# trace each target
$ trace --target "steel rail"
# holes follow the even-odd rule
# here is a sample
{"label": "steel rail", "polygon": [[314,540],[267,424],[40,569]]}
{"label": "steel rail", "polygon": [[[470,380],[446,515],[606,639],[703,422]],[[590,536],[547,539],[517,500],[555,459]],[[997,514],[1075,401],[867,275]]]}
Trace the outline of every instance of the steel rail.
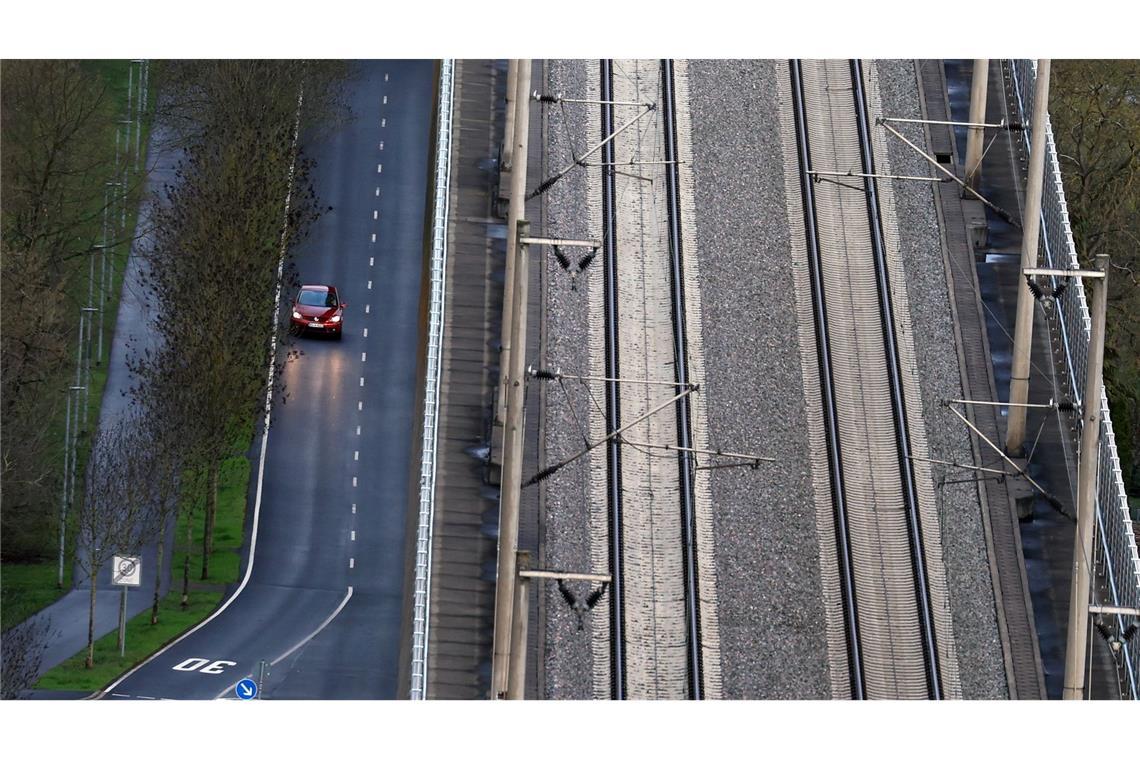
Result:
{"label": "steel rail", "polygon": [[800,181],[811,285],[824,421],[828,452],[829,477],[836,524],[836,538],[840,564],[840,576],[843,601],[852,694],[855,699],[865,699],[865,678],[863,669],[850,534],[846,513],[842,458],[838,435],[839,428],[829,347],[829,333],[822,277],[822,264],[819,245],[811,160],[804,100],[801,63],[794,59],[789,62],[793,111],[799,159]]}
{"label": "steel rail", "polygon": [[[675,378],[678,385],[689,388],[685,298],[682,264],[681,211],[680,207],[673,63],[671,59],[662,59],[661,66],[663,101],[662,121],[665,141],[667,206],[668,211],[675,367]],[[688,450],[692,449],[690,397],[686,395],[678,399],[676,406],[679,448],[687,450],[678,453],[682,522],[683,556],[687,629],[687,653],[690,685],[689,698],[698,700],[703,698],[699,603],[697,588],[698,570],[696,556],[696,539],[692,459]]]}
{"label": "steel rail", "polygon": [[[614,435],[607,446],[608,502],[610,521],[610,572],[612,577],[610,600],[611,622],[611,695],[616,701],[625,699],[626,684],[625,669],[622,552],[622,519],[621,454],[620,443]],[[605,375],[609,378],[619,377],[617,321],[618,314],[615,187],[615,176],[612,166],[603,169],[602,178],[604,286],[606,344]],[[618,382],[606,382],[606,419],[607,435],[621,429],[620,392]],[[605,58],[601,62],[601,100],[612,101],[613,78],[611,61]],[[601,136],[604,140],[613,133],[613,104],[604,102],[601,106]],[[603,149],[603,162],[612,164],[615,158],[613,140],[606,140]]]}
{"label": "steel rail", "polygon": [[[898,349],[877,186],[873,178],[865,177],[864,183],[883,333],[896,441],[906,506],[911,557],[915,572],[915,589],[918,602],[928,685],[931,697],[937,700],[942,698],[942,693],[921,528],[919,520],[917,491],[912,464],[908,424],[902,388],[900,359]],[[863,173],[875,175],[875,165],[870,140],[869,121],[860,59],[851,59],[850,67]]]}

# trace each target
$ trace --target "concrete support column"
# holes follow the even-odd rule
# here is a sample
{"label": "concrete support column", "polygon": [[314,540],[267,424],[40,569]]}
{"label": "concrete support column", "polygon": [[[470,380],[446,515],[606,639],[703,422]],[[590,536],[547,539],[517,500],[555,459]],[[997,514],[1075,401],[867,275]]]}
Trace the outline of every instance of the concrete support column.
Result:
{"label": "concrete support column", "polygon": [[[512,626],[511,649],[509,660],[508,699],[517,700],[523,699],[525,695],[526,657],[528,630],[529,596],[530,578],[520,576],[516,583]],[[529,551],[517,551],[516,565],[519,572],[530,570],[531,563]]]}
{"label": "concrete support column", "polygon": [[[1043,181],[1045,145],[1045,125],[1047,114],[1050,68],[1050,59],[1043,59],[1038,62],[1034,104],[1031,125],[1032,132],[1021,257],[1021,270],[1036,267],[1040,227],[1040,215]],[[1006,450],[1008,454],[1015,457],[1021,455],[1024,443],[1026,410],[1023,405],[1027,402],[1032,336],[1034,299],[1027,286],[1019,282],[1011,375]]]}
{"label": "concrete support column", "polygon": [[1108,255],[1101,254],[1096,257],[1096,268],[1105,273],[1105,277],[1091,280],[1092,302],[1092,324],[1084,395],[1082,401],[1082,426],[1078,470],[1077,529],[1074,540],[1073,575],[1070,598],[1070,610],[1067,637],[1065,675],[1063,697],[1067,700],[1083,700],[1085,683],[1085,665],[1089,624],[1089,604],[1095,508],[1097,492],[1096,480],[1101,411],[1102,378],[1107,295]]}
{"label": "concrete support column", "polygon": [[514,133],[516,102],[516,91],[518,76],[518,59],[511,59],[508,64],[505,113],[505,124],[501,155],[501,171],[510,171],[513,165]]}
{"label": "concrete support column", "polygon": [[502,425],[503,448],[492,670],[492,699],[506,698],[508,692],[509,664],[515,585],[517,581],[516,558],[521,482],[528,270],[527,247],[518,241],[526,234],[525,205],[529,134],[529,90],[531,79],[531,60],[521,58],[517,63],[511,190],[507,227],[507,255],[499,392],[496,418]]}
{"label": "concrete support column", "polygon": [[[988,83],[988,59],[974,59],[973,66],[969,119],[972,124],[985,123]],[[968,127],[965,167],[966,181],[970,187],[977,191],[980,183],[980,169],[984,143],[984,129],[980,127]]]}

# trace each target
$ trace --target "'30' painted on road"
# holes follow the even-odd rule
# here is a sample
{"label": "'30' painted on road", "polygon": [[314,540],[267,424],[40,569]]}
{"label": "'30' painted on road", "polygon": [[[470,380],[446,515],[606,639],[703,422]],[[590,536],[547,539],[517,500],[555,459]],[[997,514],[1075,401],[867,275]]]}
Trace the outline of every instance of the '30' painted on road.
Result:
{"label": "'30' painted on road", "polygon": [[220,660],[212,661],[202,658],[188,658],[179,664],[172,667],[173,670],[187,672],[196,672],[210,674],[219,674],[223,673],[226,667],[238,664],[233,661]]}

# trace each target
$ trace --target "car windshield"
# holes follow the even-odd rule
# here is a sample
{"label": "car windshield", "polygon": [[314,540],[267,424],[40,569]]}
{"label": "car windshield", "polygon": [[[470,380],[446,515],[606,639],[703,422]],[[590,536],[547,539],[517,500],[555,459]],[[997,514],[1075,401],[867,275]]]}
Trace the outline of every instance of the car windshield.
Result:
{"label": "car windshield", "polygon": [[303,305],[333,307],[337,306],[337,300],[334,291],[324,291],[302,290],[299,299],[299,303]]}

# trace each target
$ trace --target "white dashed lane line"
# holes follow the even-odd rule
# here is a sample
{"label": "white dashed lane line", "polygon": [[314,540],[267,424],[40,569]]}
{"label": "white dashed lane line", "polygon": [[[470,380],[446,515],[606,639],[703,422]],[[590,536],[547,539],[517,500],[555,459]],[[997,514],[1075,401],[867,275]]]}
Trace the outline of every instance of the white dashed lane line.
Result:
{"label": "white dashed lane line", "polygon": [[[355,557],[349,557],[349,569],[355,569]],[[379,209],[373,209],[373,221],[379,220]],[[375,256],[369,256],[369,267],[375,267]],[[352,488],[358,488],[358,479],[355,475],[352,479]],[[356,542],[356,530],[350,530],[350,540]],[[351,509],[353,516],[357,513],[357,504],[352,502]],[[354,450],[353,461],[359,461],[359,450]],[[380,128],[386,128],[386,118],[382,117],[380,121]],[[377,163],[377,174],[382,174],[383,164]],[[372,244],[376,242],[377,235],[374,231],[370,236]],[[385,148],[385,141],[379,141],[378,146],[382,152]],[[380,187],[376,186],[374,192],[375,197],[380,197]],[[370,315],[370,304],[365,304],[364,313]],[[361,361],[366,363],[367,357],[366,352],[361,352]],[[360,436],[362,431],[361,426],[356,425],[356,435]],[[363,400],[358,402],[358,411],[363,411]],[[368,329],[366,326],[363,330],[363,337],[368,338]],[[368,279],[367,286],[368,290],[372,290],[372,281]],[[360,376],[360,387],[364,387],[364,377]],[[383,98],[383,104],[387,105],[388,100],[387,94]],[[384,75],[385,82],[389,81],[389,73]]]}

